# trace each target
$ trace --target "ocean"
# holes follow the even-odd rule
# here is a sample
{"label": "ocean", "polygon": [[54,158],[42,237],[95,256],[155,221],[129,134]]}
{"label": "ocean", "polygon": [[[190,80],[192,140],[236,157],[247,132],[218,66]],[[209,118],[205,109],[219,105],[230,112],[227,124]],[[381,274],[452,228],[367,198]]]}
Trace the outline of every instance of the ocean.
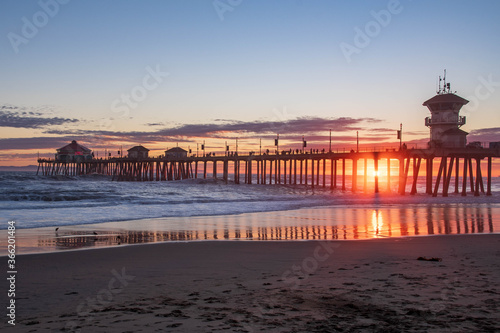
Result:
{"label": "ocean", "polygon": [[[39,176],[32,172],[0,172],[0,219],[2,234],[6,232],[9,221],[15,221],[17,242],[22,253],[29,253],[166,241],[263,240],[365,239],[374,238],[436,235],[441,234],[496,233],[500,231],[500,196],[499,179],[495,178],[492,196],[474,197],[470,192],[465,199],[451,190],[449,197],[434,197],[424,194],[424,179],[418,184],[418,195],[396,195],[397,182],[392,182],[392,193],[373,194],[373,184],[367,183],[367,193],[335,190],[320,186],[291,185],[225,184],[222,180],[206,179],[195,179],[179,181],[127,182],[112,181],[111,177],[99,175],[74,177],[60,176]],[[0,244],[4,244],[7,238],[0,239]],[[0,255],[5,254],[2,247]]]}
{"label": "ocean", "polygon": [[[356,195],[338,190],[332,192],[329,188],[285,185],[227,184],[220,180],[206,179],[195,179],[179,181],[127,182],[112,181],[109,176],[95,175],[74,177],[62,176],[40,176],[32,172],[0,172],[0,217],[3,221],[1,228],[6,229],[7,221],[16,221],[17,229],[87,224],[152,218],[227,215],[255,212],[280,211],[339,204],[372,203],[373,194],[366,196],[361,193]],[[432,203],[433,199],[423,193],[424,185],[422,179],[416,201],[423,203]],[[499,190],[499,180],[493,183],[494,198]],[[396,203],[399,196],[395,194],[388,201]],[[474,202],[480,202],[484,197],[475,198],[469,195]],[[451,198],[447,202],[461,201],[461,197]],[[393,181],[394,191],[397,184]],[[373,192],[369,186],[368,192]]]}
{"label": "ocean", "polygon": [[[2,221],[15,220],[18,228],[29,228],[84,224],[163,217],[178,217],[220,215],[295,209],[313,206],[322,206],[330,204],[332,196],[329,191],[314,190],[304,187],[233,184],[228,184],[211,179],[197,179],[180,181],[156,182],[122,182],[112,181],[111,177],[98,175],[76,177],[56,176],[39,176],[31,172],[0,172],[0,212]],[[2,223],[2,229],[6,229],[6,223]]]}

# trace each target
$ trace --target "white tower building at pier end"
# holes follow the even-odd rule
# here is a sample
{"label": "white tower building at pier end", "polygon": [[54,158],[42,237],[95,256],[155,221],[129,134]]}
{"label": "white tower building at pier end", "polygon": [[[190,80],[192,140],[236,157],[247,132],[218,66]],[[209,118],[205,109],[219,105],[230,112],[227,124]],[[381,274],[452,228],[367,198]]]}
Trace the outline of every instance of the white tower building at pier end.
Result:
{"label": "white tower building at pier end", "polygon": [[466,136],[469,134],[459,128],[466,123],[466,117],[459,115],[460,109],[469,102],[469,101],[457,95],[451,91],[450,83],[446,83],[446,71],[443,79],[439,77],[439,87],[436,95],[422,104],[427,107],[431,113],[431,116],[425,118],[425,125],[430,128],[430,135],[429,148],[465,148],[467,143]]}

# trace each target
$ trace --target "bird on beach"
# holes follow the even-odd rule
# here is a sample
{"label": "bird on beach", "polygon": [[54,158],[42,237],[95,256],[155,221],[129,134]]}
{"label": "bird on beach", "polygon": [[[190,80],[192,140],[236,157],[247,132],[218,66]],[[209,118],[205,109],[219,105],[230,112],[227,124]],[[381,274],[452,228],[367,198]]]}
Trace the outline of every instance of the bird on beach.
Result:
{"label": "bird on beach", "polygon": [[93,233],[94,235],[98,235],[97,232],[94,231]]}

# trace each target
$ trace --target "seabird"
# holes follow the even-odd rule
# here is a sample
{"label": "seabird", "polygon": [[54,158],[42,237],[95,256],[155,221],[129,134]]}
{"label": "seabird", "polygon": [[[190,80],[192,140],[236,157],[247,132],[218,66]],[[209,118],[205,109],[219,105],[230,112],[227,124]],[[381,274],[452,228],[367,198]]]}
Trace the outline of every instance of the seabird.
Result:
{"label": "seabird", "polygon": [[94,231],[93,234],[96,235],[97,235],[97,232]]}
{"label": "seabird", "polygon": [[59,229],[59,227],[55,228],[55,229],[56,233]]}

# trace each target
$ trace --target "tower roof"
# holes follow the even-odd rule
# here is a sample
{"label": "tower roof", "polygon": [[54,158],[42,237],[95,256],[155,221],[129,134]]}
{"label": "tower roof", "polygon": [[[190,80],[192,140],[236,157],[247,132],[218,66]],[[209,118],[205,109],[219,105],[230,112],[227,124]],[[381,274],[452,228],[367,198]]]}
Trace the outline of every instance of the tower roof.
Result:
{"label": "tower roof", "polygon": [[439,94],[424,102],[423,105],[424,106],[430,107],[437,104],[457,104],[461,106],[466,105],[469,101],[459,96],[452,93],[448,93],[446,94]]}

